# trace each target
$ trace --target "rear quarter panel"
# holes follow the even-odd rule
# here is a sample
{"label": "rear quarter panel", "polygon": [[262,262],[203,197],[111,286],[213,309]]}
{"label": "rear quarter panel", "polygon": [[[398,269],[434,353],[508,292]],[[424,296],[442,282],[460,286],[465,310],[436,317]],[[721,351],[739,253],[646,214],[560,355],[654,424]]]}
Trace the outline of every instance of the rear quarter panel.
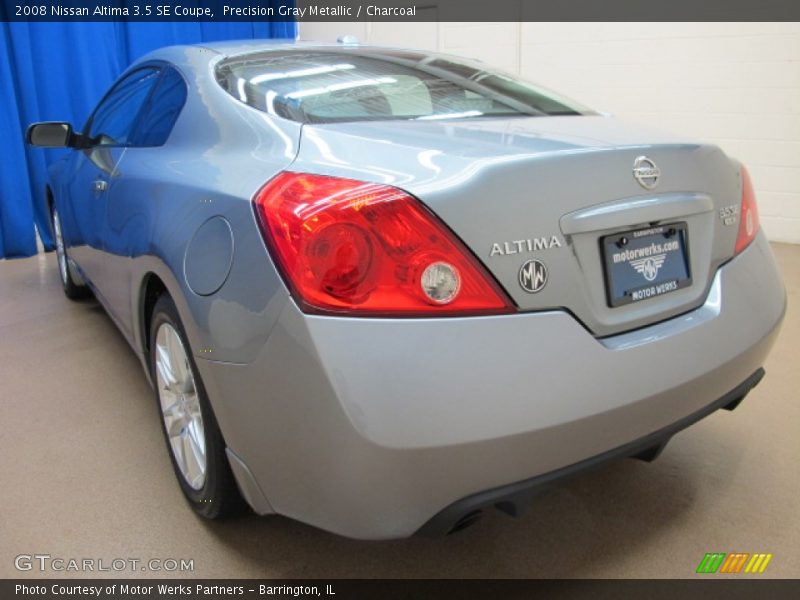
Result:
{"label": "rear quarter panel", "polygon": [[[252,212],[251,198],[264,183],[294,160],[301,126],[290,122],[274,123],[268,116],[236,102],[213,81],[212,56],[202,49],[175,50],[169,59],[183,75],[189,88],[188,99],[165,146],[156,148],[129,148],[119,166],[120,177],[107,216],[107,249],[109,269],[126,272],[130,286],[128,298],[135,346],[144,352],[146,336],[142,307],[144,286],[150,274],[158,275],[175,301],[194,353],[204,358],[234,362],[248,362],[263,343],[286,297],[283,286],[267,254]],[[208,296],[196,294],[186,282],[184,266],[188,246],[200,227],[213,217],[223,217],[230,226],[233,242],[233,261],[222,288]],[[214,248],[192,247],[200,259]]]}

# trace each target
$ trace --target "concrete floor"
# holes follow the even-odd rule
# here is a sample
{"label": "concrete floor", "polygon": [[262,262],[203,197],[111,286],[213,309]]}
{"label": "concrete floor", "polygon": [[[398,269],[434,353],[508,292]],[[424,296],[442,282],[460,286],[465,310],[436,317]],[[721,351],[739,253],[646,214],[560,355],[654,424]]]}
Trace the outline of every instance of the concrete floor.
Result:
{"label": "concrete floor", "polygon": [[179,558],[194,559],[195,577],[690,577],[706,552],[768,552],[774,555],[764,577],[800,577],[800,476],[800,406],[797,399],[800,380],[800,314],[797,310],[800,287],[800,246],[773,246],[785,276],[791,305],[780,337],[767,364],[767,377],[734,413],[718,412],[676,437],[653,465],[625,459],[548,491],[534,508],[517,520],[495,513],[462,533],[446,538],[369,543],[347,540],[280,517],[245,516],[214,524],[197,519],[184,503],[169,464],[153,398],[136,358],[105,313],[94,301],[70,302],[60,292],[53,253],[23,260],[0,261],[0,370],[2,418],[0,433],[0,577],[20,577],[12,562],[18,554],[44,553],[63,558]]}

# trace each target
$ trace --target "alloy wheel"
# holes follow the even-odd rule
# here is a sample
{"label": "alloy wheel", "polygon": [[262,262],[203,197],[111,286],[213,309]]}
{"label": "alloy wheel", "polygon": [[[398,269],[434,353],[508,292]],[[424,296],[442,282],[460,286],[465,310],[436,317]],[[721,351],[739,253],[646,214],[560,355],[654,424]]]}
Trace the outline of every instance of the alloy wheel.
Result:
{"label": "alloy wheel", "polygon": [[67,263],[60,221],[58,213],[54,211],[53,214],[53,224],[56,247],[56,251],[60,275],[63,284],[66,285],[68,280]]}
{"label": "alloy wheel", "polygon": [[203,487],[206,477],[206,445],[205,432],[198,394],[192,369],[184,346],[175,328],[170,323],[162,323],[156,333],[155,366],[160,407],[171,449],[179,469],[187,484],[194,490],[199,490]]}

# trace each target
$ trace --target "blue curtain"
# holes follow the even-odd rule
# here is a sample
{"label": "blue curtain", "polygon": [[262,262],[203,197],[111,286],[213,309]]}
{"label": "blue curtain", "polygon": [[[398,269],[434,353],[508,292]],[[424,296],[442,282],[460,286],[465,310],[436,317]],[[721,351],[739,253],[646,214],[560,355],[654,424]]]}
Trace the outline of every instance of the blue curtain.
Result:
{"label": "blue curtain", "polygon": [[0,128],[3,140],[2,160],[0,164],[0,257],[30,256],[36,253],[35,223],[46,249],[53,249],[53,243],[44,191],[48,165],[62,154],[64,150],[44,150],[27,147],[24,142],[24,131],[28,124],[38,121],[70,121],[78,130],[103,94],[130,63],[153,49],[169,45],[198,43],[229,39],[272,38],[295,38],[297,25],[291,22],[183,23],[159,22],[1,22],[0,27]]}

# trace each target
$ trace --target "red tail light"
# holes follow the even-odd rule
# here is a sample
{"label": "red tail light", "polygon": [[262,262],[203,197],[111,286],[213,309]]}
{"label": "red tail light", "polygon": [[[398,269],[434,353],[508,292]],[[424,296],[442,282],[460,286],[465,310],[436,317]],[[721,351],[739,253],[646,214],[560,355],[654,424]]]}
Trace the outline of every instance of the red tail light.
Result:
{"label": "red tail light", "polygon": [[264,237],[279,268],[301,307],[306,311],[370,315],[411,315],[478,314],[509,312],[514,308],[505,294],[464,246],[434,215],[415,199],[397,188],[354,180],[285,171],[269,181],[254,199],[255,209]]}
{"label": "red tail light", "polygon": [[742,194],[740,213],[740,224],[735,249],[736,255],[743,250],[752,242],[759,230],[759,219],[754,189],[748,172],[746,168],[742,165],[741,170]]}

